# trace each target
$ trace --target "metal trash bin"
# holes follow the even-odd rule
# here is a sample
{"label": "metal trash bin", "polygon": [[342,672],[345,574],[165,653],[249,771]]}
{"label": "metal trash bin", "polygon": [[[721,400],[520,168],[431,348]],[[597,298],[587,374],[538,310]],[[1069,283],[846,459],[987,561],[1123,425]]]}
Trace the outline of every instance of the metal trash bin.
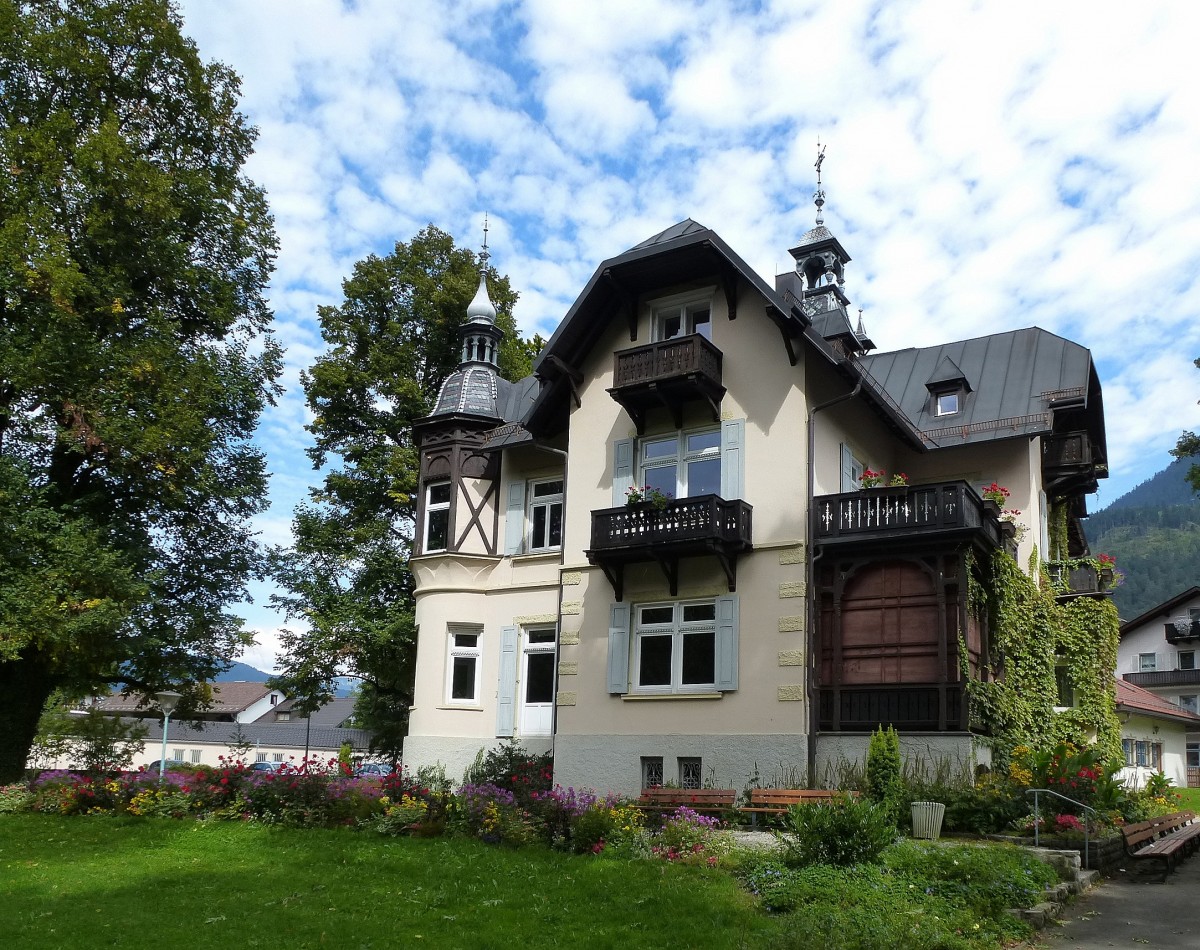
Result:
{"label": "metal trash bin", "polygon": [[912,814],[913,838],[935,840],[939,838],[944,817],[945,804],[937,802],[912,802]]}

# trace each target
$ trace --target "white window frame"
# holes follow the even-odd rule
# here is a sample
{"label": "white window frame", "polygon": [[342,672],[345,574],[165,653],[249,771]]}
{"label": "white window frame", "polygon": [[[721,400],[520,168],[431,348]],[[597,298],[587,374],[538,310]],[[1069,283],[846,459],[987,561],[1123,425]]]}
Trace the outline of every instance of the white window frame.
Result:
{"label": "white window frame", "polygon": [[[631,692],[643,694],[671,694],[712,693],[717,691],[717,608],[715,599],[700,599],[638,604],[632,607],[633,667]],[[712,658],[713,680],[702,683],[683,683],[683,663],[685,638],[710,633],[713,646]],[[652,638],[660,638],[671,636],[671,671],[670,682],[665,684],[641,684],[643,642]],[[712,619],[684,621],[686,607],[711,606]],[[643,621],[644,611],[665,609],[672,609],[672,621],[655,623]]]}
{"label": "white window frame", "polygon": [[202,749],[190,749],[190,760],[192,764],[200,764],[202,760]]}
{"label": "white window frame", "polygon": [[1158,667],[1157,660],[1157,654],[1153,653],[1138,653],[1138,672],[1156,672]]}
{"label": "white window frame", "polygon": [[[565,496],[565,479],[561,476],[552,478],[536,479],[530,481],[528,487],[529,504],[526,515],[528,528],[527,543],[529,552],[541,552],[558,550],[562,547],[563,520],[565,516],[564,500]],[[536,536],[536,513],[539,509],[545,511],[544,525],[546,537],[541,539]],[[558,528],[559,538],[556,543],[551,543],[550,530],[553,512],[557,507],[559,520]],[[538,489],[556,485],[560,486],[557,491],[538,497]]]}
{"label": "white window frame", "polygon": [[[548,705],[552,711],[554,697],[554,671],[551,665],[551,691],[549,699],[543,703],[530,704],[527,692],[533,680],[529,668],[531,658],[549,656],[552,664],[556,648],[556,628],[552,626],[535,626],[524,629],[519,689],[521,710],[521,735],[537,735],[550,734],[550,727],[543,730],[530,728],[530,718],[526,711],[532,706],[540,708]],[[547,726],[552,725],[547,718]]]}
{"label": "white window frame", "polygon": [[[483,625],[454,623],[447,626],[447,645],[444,693],[446,705],[476,707],[480,705],[482,668]],[[454,697],[454,675],[456,660],[469,661],[473,662],[472,692],[469,697]],[[472,637],[476,638],[473,644],[468,641]]]}
{"label": "white window frame", "polygon": [[174,748],[172,751],[173,753],[171,761],[182,762],[186,761],[186,750],[181,748]]}
{"label": "white window frame", "polygon": [[[423,545],[422,549],[423,553],[432,553],[448,550],[450,539],[450,508],[453,495],[453,488],[450,480],[438,480],[427,483],[425,487],[425,503]],[[445,543],[439,547],[431,544],[431,530],[434,525],[434,514],[445,517]],[[434,489],[447,488],[447,496],[445,501],[433,502]]]}
{"label": "white window frame", "polygon": [[[712,332],[714,288],[706,288],[705,290],[676,295],[651,302],[650,306],[652,315],[652,340],[656,342],[679,338],[696,333],[712,342]],[[679,332],[667,336],[666,321],[679,319]],[[699,324],[695,323],[695,317],[701,313],[707,313],[707,319]]]}
{"label": "white window frame", "polygon": [[1200,697],[1196,694],[1181,694],[1179,697],[1179,706],[1183,709],[1195,713],[1200,714]]}
{"label": "white window frame", "polygon": [[[675,466],[675,484],[671,492],[672,498],[677,499],[695,496],[688,483],[688,465],[692,462],[717,460],[717,490],[712,493],[721,496],[721,454],[722,440],[720,427],[703,427],[698,429],[677,430],[643,438],[638,441],[638,456],[637,461],[638,487],[650,485],[650,471]],[[674,439],[675,443],[675,456],[647,457],[648,447]],[[688,448],[689,439],[701,436],[715,437],[715,444],[694,450]]]}
{"label": "white window frame", "polygon": [[956,389],[934,393],[935,413],[938,417],[956,414],[961,411],[961,390]]}
{"label": "white window frame", "polygon": [[1200,768],[1200,743],[1194,742],[1187,742],[1185,746],[1185,762],[1187,768]]}

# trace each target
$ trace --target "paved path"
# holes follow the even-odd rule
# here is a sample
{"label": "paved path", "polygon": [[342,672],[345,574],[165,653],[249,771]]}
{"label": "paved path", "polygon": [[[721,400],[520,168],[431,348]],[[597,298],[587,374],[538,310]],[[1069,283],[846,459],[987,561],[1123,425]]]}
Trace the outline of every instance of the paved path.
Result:
{"label": "paved path", "polygon": [[1200,858],[1199,854],[1186,859],[1163,883],[1156,883],[1157,877],[1141,878],[1121,874],[1110,878],[1070,905],[1060,925],[1050,925],[1033,944],[1045,950],[1108,950],[1112,948],[1152,948],[1158,950],[1200,950]]}

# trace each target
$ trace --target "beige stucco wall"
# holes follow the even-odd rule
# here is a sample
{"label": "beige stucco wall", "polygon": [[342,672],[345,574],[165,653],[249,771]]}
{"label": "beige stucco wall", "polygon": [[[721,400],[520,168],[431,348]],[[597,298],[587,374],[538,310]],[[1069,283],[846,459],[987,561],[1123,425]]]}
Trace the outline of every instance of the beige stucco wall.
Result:
{"label": "beige stucco wall", "polygon": [[[1181,724],[1144,716],[1133,715],[1122,726],[1122,739],[1131,739],[1136,741],[1157,742],[1162,743],[1162,771],[1178,787],[1187,787],[1186,756],[1187,732]],[[1135,788],[1143,787],[1155,770],[1147,767],[1132,766],[1123,768],[1119,777],[1128,785]]]}
{"label": "beige stucco wall", "polygon": [[495,550],[497,511],[495,494],[488,495],[493,483],[489,480],[472,478],[462,479],[460,490],[453,494],[454,514],[454,527],[459,553],[485,555],[489,554],[489,545]]}

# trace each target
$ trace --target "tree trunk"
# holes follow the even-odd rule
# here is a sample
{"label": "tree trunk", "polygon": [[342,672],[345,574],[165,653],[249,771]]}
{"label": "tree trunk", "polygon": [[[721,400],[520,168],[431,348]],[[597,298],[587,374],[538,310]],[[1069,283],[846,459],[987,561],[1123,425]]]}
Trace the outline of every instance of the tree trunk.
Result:
{"label": "tree trunk", "polygon": [[18,661],[0,662],[0,785],[20,781],[24,778],[27,758],[35,737],[39,720],[46,701],[57,685],[57,681],[36,651],[26,650]]}

